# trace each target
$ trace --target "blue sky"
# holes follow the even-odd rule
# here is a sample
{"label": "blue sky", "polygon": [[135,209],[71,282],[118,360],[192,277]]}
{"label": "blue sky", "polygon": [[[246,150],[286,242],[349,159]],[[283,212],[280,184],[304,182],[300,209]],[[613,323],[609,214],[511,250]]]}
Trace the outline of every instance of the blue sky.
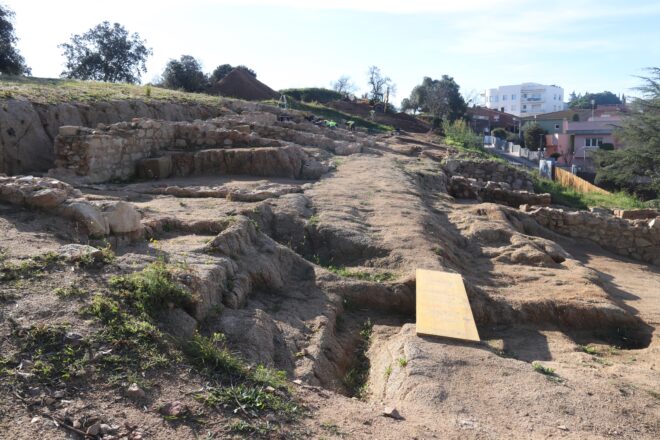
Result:
{"label": "blue sky", "polygon": [[148,82],[161,72],[169,59],[188,54],[195,56],[209,72],[220,63],[244,64],[256,70],[259,79],[276,89],[291,87],[328,86],[341,75],[349,75],[362,90],[366,89],[366,70],[371,65],[376,65],[398,85],[397,101],[409,95],[412,88],[426,76],[437,78],[444,74],[455,77],[465,95],[477,95],[486,88],[523,82],[538,82],[561,85],[567,92],[602,91],[631,94],[645,67],[660,65],[660,1],[562,0],[549,1],[493,0],[432,1],[412,0],[335,0],[331,2],[308,0],[236,0],[138,1],[117,0],[102,3],[78,0],[50,2],[27,0],[0,0],[16,12],[15,22],[19,49],[37,77],[58,77],[63,67],[63,58],[57,45],[105,20],[122,23],[130,32],[139,32],[153,50],[143,81]]}

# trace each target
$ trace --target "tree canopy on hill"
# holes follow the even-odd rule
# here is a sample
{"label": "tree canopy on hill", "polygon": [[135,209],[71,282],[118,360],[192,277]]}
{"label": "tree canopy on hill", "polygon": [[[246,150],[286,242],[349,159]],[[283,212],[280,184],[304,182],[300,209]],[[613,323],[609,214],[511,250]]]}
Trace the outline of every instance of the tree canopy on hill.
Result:
{"label": "tree canopy on hill", "polygon": [[622,104],[621,99],[611,92],[607,91],[597,93],[587,93],[584,95],[577,95],[573,92],[570,96],[569,107],[573,109],[588,109],[592,108],[592,99],[596,106],[601,105],[611,105]]}
{"label": "tree canopy on hill", "polygon": [[68,78],[114,82],[139,83],[142,72],[146,72],[146,60],[153,52],[145,46],[146,41],[142,40],[138,33],[130,34],[120,23],[111,24],[105,21],[81,35],[73,35],[69,43],[59,45],[63,50],[63,54],[66,59],[65,70],[61,75]]}
{"label": "tree canopy on hill", "polygon": [[429,77],[424,77],[422,83],[413,89],[410,96],[402,101],[402,111],[408,111],[412,110],[414,114],[420,111],[429,113],[433,116],[434,122],[434,126],[439,126],[441,121],[446,120],[452,122],[463,117],[467,110],[467,105],[464,100],[459,91],[460,87],[453,78],[444,74],[440,80],[433,79]]}
{"label": "tree canopy on hill", "polygon": [[279,91],[283,94],[291,97],[299,101],[308,102],[314,102],[325,103],[341,99],[345,96],[337,91],[324,88],[292,88],[290,89],[286,89]]}
{"label": "tree canopy on hill", "polygon": [[11,75],[30,75],[31,71],[27,66],[24,59],[14,46],[17,41],[12,21],[15,13],[5,6],[0,5],[0,73]]}
{"label": "tree canopy on hill", "polygon": [[209,80],[211,83],[215,83],[221,80],[227,76],[234,68],[243,70],[248,73],[255,78],[257,78],[256,72],[252,69],[248,67],[243,65],[233,66],[229,64],[220,64],[209,76]]}
{"label": "tree canopy on hill", "polygon": [[174,90],[181,90],[189,92],[201,92],[207,89],[208,84],[208,80],[202,69],[200,62],[190,55],[182,55],[178,61],[173,59],[168,62],[162,75],[162,86]]}
{"label": "tree canopy on hill", "polygon": [[640,77],[643,84],[636,88],[642,95],[631,103],[631,111],[625,119],[618,134],[625,144],[625,148],[612,151],[605,151],[599,150],[595,152],[595,161],[597,172],[595,180],[597,184],[614,189],[624,189],[634,192],[641,198],[647,199],[658,198],[660,194],[660,67],[648,68],[650,74],[646,77]]}

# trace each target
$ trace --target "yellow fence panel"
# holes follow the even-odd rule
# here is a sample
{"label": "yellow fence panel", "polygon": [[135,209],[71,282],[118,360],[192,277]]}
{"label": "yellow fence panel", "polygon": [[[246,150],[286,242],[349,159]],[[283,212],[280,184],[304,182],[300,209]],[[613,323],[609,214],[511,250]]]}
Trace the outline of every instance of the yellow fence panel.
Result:
{"label": "yellow fence panel", "polygon": [[585,193],[594,192],[604,194],[611,194],[611,193],[567,171],[557,167],[554,170],[555,181],[566,187],[572,188],[579,192]]}

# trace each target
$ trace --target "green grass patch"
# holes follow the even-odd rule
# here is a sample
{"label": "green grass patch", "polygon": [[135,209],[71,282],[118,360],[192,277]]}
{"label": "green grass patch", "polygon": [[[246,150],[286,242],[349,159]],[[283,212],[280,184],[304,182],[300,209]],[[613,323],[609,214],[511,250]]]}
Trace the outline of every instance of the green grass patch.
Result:
{"label": "green grass patch", "polygon": [[197,334],[193,336],[192,340],[184,344],[184,351],[193,362],[200,368],[210,373],[219,373],[223,375],[242,377],[246,376],[247,372],[246,367],[238,358],[230,353],[226,346],[226,339],[223,334],[216,333],[211,336],[207,337]]}
{"label": "green grass patch", "polygon": [[280,420],[294,420],[299,414],[301,409],[296,403],[289,399],[287,394],[276,391],[270,391],[261,385],[256,385],[249,383],[240,383],[239,385],[214,388],[203,394],[196,395],[197,399],[206,405],[214,408],[227,407],[231,409],[235,414],[250,417],[258,417],[267,412],[272,412],[276,414]]}
{"label": "green grass patch", "polygon": [[532,363],[532,368],[537,372],[544,375],[549,376],[557,376],[554,369],[543,365],[539,362],[536,361]]}
{"label": "green grass patch", "polygon": [[61,262],[60,256],[53,252],[49,252],[22,261],[18,263],[14,263],[9,261],[5,258],[0,259],[0,283],[20,279],[28,279],[42,275],[44,271],[50,270]]}
{"label": "green grass patch", "polygon": [[577,350],[594,356],[598,356],[600,354],[597,348],[591,345],[577,345]]}
{"label": "green grass patch", "polygon": [[88,353],[89,345],[84,341],[78,341],[74,346],[66,337],[67,327],[62,325],[52,325],[41,324],[26,328],[14,328],[12,332],[12,339],[18,348],[18,352],[11,358],[5,359],[4,364],[5,374],[14,375],[20,371],[39,383],[52,386],[86,374],[86,367],[90,361]]}
{"label": "green grass patch", "polygon": [[119,100],[138,100],[148,102],[155,102],[162,101],[186,104],[201,104],[220,107],[221,101],[220,97],[203,94],[183,92],[156,87],[152,85],[136,85],[120,83],[108,83],[96,81],[86,81],[63,79],[1,76],[0,81],[0,98],[11,99],[21,99],[42,104],[51,104],[65,102],[77,102],[86,103]]}
{"label": "green grass patch", "polygon": [[[360,127],[369,130],[379,132],[388,132],[393,130],[392,126],[380,124],[345,112],[340,111],[316,102],[301,102],[289,97],[289,107],[296,110],[306,111],[315,115],[320,118],[331,120],[338,123],[351,120],[355,123],[355,127]],[[277,105],[277,101],[270,100],[262,102],[271,105]]]}
{"label": "green grass patch", "polygon": [[173,305],[190,311],[194,303],[193,297],[189,290],[175,282],[174,271],[178,269],[171,266],[160,260],[149,265],[139,272],[126,276],[115,276],[110,279],[109,283],[112,288],[116,290],[140,312],[144,312],[152,316],[157,313]]}
{"label": "green grass patch", "polygon": [[330,271],[340,276],[349,278],[353,278],[361,280],[376,282],[385,282],[393,280],[396,278],[396,275],[390,272],[373,273],[369,272],[359,271],[354,270],[343,267],[330,266],[325,267]]}
{"label": "green grass patch", "polygon": [[70,286],[66,287],[55,288],[54,292],[58,297],[63,299],[74,298],[83,298],[88,296],[88,292],[82,289],[77,286]]}
{"label": "green grass patch", "polygon": [[553,203],[562,205],[578,209],[587,209],[590,207],[599,207],[613,209],[639,209],[645,206],[643,202],[634,196],[624,192],[619,192],[610,194],[594,193],[582,193],[571,188],[565,187],[555,181],[542,178],[538,175],[538,172],[532,172],[531,175],[533,179],[535,193],[550,193],[552,198]]}

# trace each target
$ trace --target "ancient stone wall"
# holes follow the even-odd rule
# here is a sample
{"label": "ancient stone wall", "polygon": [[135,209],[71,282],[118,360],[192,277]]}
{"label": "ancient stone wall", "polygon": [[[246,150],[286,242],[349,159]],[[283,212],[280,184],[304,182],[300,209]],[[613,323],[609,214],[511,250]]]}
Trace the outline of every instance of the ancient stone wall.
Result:
{"label": "ancient stone wall", "polygon": [[95,127],[99,124],[110,124],[131,120],[138,117],[172,121],[192,121],[196,119],[208,119],[232,113],[222,104],[228,104],[240,111],[242,104],[221,100],[216,106],[187,103],[177,103],[158,101],[150,101],[128,100],[86,103],[67,103],[45,104],[34,103],[23,100],[12,99],[1,101],[4,111],[0,111],[0,124],[3,128],[0,132],[0,172],[12,174],[46,171],[54,166],[54,158],[53,144],[60,127],[69,125]]}
{"label": "ancient stone wall", "polygon": [[543,206],[549,206],[551,203],[551,195],[547,193],[541,194],[536,194],[532,192],[520,190],[513,190],[508,183],[489,181],[485,183],[477,181],[476,179],[459,176],[452,176],[448,184],[448,193],[454,197],[460,198],[475,199],[481,202],[489,202],[498,203],[513,207],[518,207],[523,204]]}
{"label": "ancient stone wall", "polygon": [[653,264],[660,265],[660,216],[650,220],[629,220],[618,218],[612,215],[600,212],[576,211],[568,211],[546,207],[534,208],[522,205],[521,209],[526,212],[540,224],[558,233],[572,237],[588,239],[617,254],[627,256]]}
{"label": "ancient stone wall", "polygon": [[[144,178],[162,178],[170,175],[181,176],[204,173],[241,174],[245,173],[255,175],[310,179],[319,177],[326,170],[300,147],[259,136],[247,125],[237,126],[233,129],[222,128],[217,121],[197,121],[193,123],[144,120],[135,120],[130,123],[120,123],[95,129],[71,126],[61,127],[55,145],[56,156],[56,169],[51,171],[52,176],[62,178],[77,177],[79,181],[91,183],[130,179],[138,175]],[[158,173],[142,173],[140,165],[143,161],[152,162],[158,158]],[[164,175],[162,169],[169,170]],[[162,162],[169,162],[163,166]]]}
{"label": "ancient stone wall", "polygon": [[472,160],[450,159],[445,162],[443,166],[447,174],[450,176],[458,175],[475,179],[479,182],[485,182],[489,181],[496,182],[504,182],[510,185],[513,190],[523,190],[533,192],[534,188],[532,179],[528,174],[504,163],[487,160]]}

